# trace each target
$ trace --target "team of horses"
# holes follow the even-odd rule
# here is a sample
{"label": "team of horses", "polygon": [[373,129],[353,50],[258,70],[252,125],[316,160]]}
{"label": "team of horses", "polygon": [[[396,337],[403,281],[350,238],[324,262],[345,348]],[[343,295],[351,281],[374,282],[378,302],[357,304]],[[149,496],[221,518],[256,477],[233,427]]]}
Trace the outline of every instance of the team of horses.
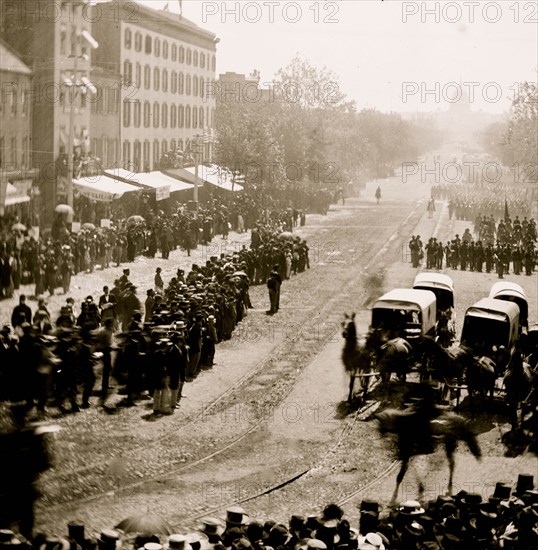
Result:
{"label": "team of horses", "polygon": [[[485,403],[487,398],[493,401],[497,379],[503,378],[504,403],[507,404],[513,431],[520,429],[526,411],[531,411],[536,435],[538,431],[538,349],[530,349],[518,344],[511,350],[500,349],[496,361],[485,355],[477,355],[469,348],[462,344],[448,348],[443,347],[438,339],[427,336],[419,337],[410,342],[403,338],[397,337],[384,330],[374,329],[364,336],[358,336],[355,321],[355,314],[346,314],[342,324],[342,335],[345,341],[341,358],[349,379],[348,404],[358,399],[364,404],[375,380],[379,382],[383,403],[389,402],[391,378],[394,373],[401,384],[405,383],[410,372],[416,372],[420,382],[436,389],[439,402],[450,402],[453,392],[467,391],[471,413],[475,415]],[[448,489],[449,495],[452,489],[454,466],[454,454],[459,441],[465,442],[475,458],[480,459],[481,454],[477,439],[467,419],[454,412],[440,409],[437,417],[428,420],[432,439],[435,443],[443,443],[450,470]],[[381,433],[391,432],[397,434],[397,439],[401,464],[392,501],[394,502],[412,457],[424,453],[418,448],[402,443],[416,435],[415,418],[411,409],[404,410],[386,409],[376,415]],[[419,495],[424,486],[419,481]],[[360,387],[357,393],[355,385],[358,380]]]}
{"label": "team of horses", "polygon": [[[452,394],[466,389],[472,413],[477,412],[486,398],[493,399],[497,380],[502,377],[502,387],[511,410],[515,410],[529,395],[532,388],[533,370],[531,365],[538,362],[538,352],[530,353],[523,361],[521,348],[517,346],[511,350],[499,349],[497,361],[486,355],[477,355],[468,347],[462,344],[448,348],[443,347],[433,336],[422,336],[409,341],[401,337],[392,337],[389,331],[381,329],[372,329],[364,336],[359,336],[357,332],[354,313],[350,315],[346,313],[342,325],[342,335],[344,339],[344,345],[341,356],[344,367],[350,379],[349,383],[348,404],[358,397],[361,401],[365,401],[374,380],[379,380],[384,401],[388,401],[391,379],[393,374],[404,384],[410,372],[417,372],[420,382],[429,382],[437,387],[440,400],[444,400]],[[355,387],[357,380],[360,386],[358,394]]]}

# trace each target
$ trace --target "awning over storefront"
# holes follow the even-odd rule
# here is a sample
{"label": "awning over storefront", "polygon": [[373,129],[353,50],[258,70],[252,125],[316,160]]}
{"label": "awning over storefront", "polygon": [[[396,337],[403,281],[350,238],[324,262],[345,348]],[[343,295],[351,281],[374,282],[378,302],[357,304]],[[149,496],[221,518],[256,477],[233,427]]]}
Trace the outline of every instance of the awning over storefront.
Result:
{"label": "awning over storefront", "polygon": [[5,206],[12,206],[12,205],[25,203],[30,201],[30,197],[28,195],[24,195],[20,196],[21,195],[17,196],[7,196],[7,197],[5,201]]}
{"label": "awning over storefront", "polygon": [[105,173],[113,177],[123,180],[127,180],[133,184],[153,189],[155,189],[157,201],[169,198],[170,194],[175,192],[188,190],[193,188],[192,184],[178,180],[159,171],[134,173],[121,169],[115,169],[111,170],[105,170]]}
{"label": "awning over storefront", "polygon": [[106,175],[97,176],[75,179],[73,180],[73,184],[82,195],[99,202],[111,202],[122,197],[126,193],[131,192],[140,191],[139,187],[120,181]]}
{"label": "awning over storefront", "polygon": [[29,202],[32,198],[23,192],[10,182],[5,181],[1,183],[2,187],[0,191],[0,207],[12,206],[17,204],[21,204]]}
{"label": "awning over storefront", "polygon": [[[233,183],[231,172],[220,169],[217,165],[212,165],[208,166],[204,165],[198,165],[198,176],[202,181],[226,191],[235,192],[243,191],[243,186],[238,183]],[[190,173],[194,178],[195,171],[195,167],[187,167],[182,170]]]}
{"label": "awning over storefront", "polygon": [[134,172],[120,168],[110,168],[103,171],[105,175],[121,181],[135,185],[138,183],[136,177],[138,174]]}

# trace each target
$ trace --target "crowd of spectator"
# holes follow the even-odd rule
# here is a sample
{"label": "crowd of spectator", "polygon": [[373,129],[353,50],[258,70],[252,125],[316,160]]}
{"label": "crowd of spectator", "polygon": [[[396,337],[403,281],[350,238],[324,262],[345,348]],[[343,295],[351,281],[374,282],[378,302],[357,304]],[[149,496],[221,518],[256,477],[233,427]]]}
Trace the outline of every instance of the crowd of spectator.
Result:
{"label": "crowd of spectator", "polygon": [[0,298],[10,298],[21,285],[35,284],[34,297],[47,293],[53,295],[58,287],[68,294],[72,276],[83,272],[90,273],[98,268],[102,269],[131,262],[139,255],[154,258],[159,252],[163,259],[168,259],[171,251],[181,248],[189,255],[199,245],[208,245],[217,234],[226,239],[231,230],[241,233],[256,228],[257,224],[273,220],[278,211],[278,220],[284,230],[290,231],[300,223],[304,225],[306,216],[303,210],[275,205],[274,201],[266,200],[264,204],[255,196],[246,193],[225,201],[210,200],[199,208],[198,212],[188,210],[184,205],[180,206],[170,215],[148,208],[144,213],[144,217],[135,215],[127,219],[111,219],[110,227],[101,228],[90,222],[83,223],[77,233],[70,231],[65,216],[58,214],[50,232],[37,236],[16,218],[5,224],[0,234]]}
{"label": "crowd of spectator", "polygon": [[[534,490],[534,479],[532,475],[520,474],[515,489],[508,484],[498,482],[492,495],[488,498],[479,493],[470,493],[464,490],[453,496],[440,496],[422,504],[417,501],[409,500],[387,511],[375,500],[364,500],[359,504],[360,518],[354,527],[338,504],[328,504],[319,515],[302,516],[297,514],[292,515],[287,523],[251,518],[243,508],[236,506],[229,507],[224,518],[208,517],[202,519],[196,530],[166,535],[146,529],[142,532],[129,528],[127,533],[120,528],[121,523],[113,529],[104,530],[95,538],[89,537],[84,525],[69,523],[67,538],[49,538],[40,534],[35,537],[33,547],[38,548],[74,547],[83,550],[116,550],[120,548],[127,550],[327,550],[415,550],[432,549],[447,550],[469,548],[489,550],[498,548],[528,550],[538,547],[538,491]],[[3,546],[27,548],[33,546],[13,532],[2,531]]]}
{"label": "crowd of spectator", "polygon": [[[96,383],[95,364],[103,363],[100,404],[107,407],[110,375],[122,384],[126,398],[121,404],[129,406],[153,396],[154,414],[171,414],[180,401],[182,384],[194,380],[203,368],[212,368],[217,343],[230,338],[235,328],[252,307],[249,292],[250,284],[264,284],[275,265],[283,280],[309,269],[308,246],[305,240],[282,229],[292,229],[300,217],[294,219],[293,212],[270,211],[265,213],[253,229],[250,248],[245,245],[233,253],[212,256],[202,265],[193,264],[189,273],[180,268],[167,284],[163,281],[160,268],[156,269],[154,284],[140,299],[136,286],[131,282],[129,268],[97,297],[87,296],[78,309],[69,297],[55,320],[50,314],[45,297],[39,297],[36,311],[32,312],[23,294],[11,317],[12,327],[6,326],[1,330],[0,371],[2,399],[25,402],[29,411],[37,406],[38,413],[44,413],[49,401],[64,414],[88,407]],[[79,406],[78,386],[82,386],[82,402]],[[155,355],[160,355],[163,361],[154,361]]]}

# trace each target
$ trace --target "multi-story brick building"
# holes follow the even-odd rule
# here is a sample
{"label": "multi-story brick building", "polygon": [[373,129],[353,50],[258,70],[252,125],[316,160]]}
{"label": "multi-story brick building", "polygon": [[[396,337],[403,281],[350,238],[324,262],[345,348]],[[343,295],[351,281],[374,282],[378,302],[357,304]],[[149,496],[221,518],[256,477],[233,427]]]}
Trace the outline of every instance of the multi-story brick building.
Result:
{"label": "multi-story brick building", "polygon": [[92,100],[90,118],[90,147],[93,154],[97,157],[96,164],[101,168],[121,168],[121,150],[120,145],[121,141],[120,96],[121,74],[107,71],[100,67],[94,66],[91,70],[90,79],[97,91]]}
{"label": "multi-story brick building", "polygon": [[91,62],[91,52],[95,44],[91,34],[92,8],[87,0],[20,0],[8,4],[2,11],[2,28],[4,40],[19,52],[23,61],[33,71],[33,78],[27,94],[33,110],[32,123],[32,154],[35,167],[39,169],[42,190],[45,200],[50,204],[66,198],[66,177],[58,177],[58,171],[54,168],[62,154],[66,154],[69,148],[68,142],[72,135],[75,153],[85,151],[89,146],[90,107],[88,101],[91,88],[88,79]]}
{"label": "multi-story brick building", "polygon": [[202,29],[181,16],[164,11],[158,11],[132,2],[116,1],[99,5],[99,17],[93,27],[92,33],[99,43],[99,49],[94,52],[94,64],[110,72],[121,74],[120,99],[121,163],[130,170],[139,171],[154,170],[158,168],[162,155],[170,150],[188,150],[194,137],[214,127],[215,96],[206,94],[209,84],[215,84],[216,46],[218,40],[214,34]]}
{"label": "multi-story brick building", "polygon": [[4,214],[5,208],[30,201],[28,191],[33,177],[31,153],[31,107],[27,92],[30,88],[32,75],[30,69],[20,58],[16,51],[0,39],[0,118],[1,122],[0,143],[0,216]]}
{"label": "multi-story brick building", "polygon": [[31,104],[28,92],[31,88],[32,71],[21,59],[16,51],[0,39],[0,113],[2,130],[0,136],[0,167],[3,172],[7,170],[12,171],[27,170],[31,165]]}

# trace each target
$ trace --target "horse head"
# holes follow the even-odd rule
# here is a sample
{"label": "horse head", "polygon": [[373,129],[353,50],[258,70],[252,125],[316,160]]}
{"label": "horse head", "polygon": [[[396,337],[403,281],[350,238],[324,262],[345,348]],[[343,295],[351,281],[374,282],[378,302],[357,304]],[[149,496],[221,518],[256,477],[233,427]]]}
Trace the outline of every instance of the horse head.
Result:
{"label": "horse head", "polygon": [[356,328],[354,320],[355,318],[355,312],[350,315],[346,313],[344,315],[345,317],[341,324],[342,324],[342,337],[347,340],[356,340],[357,336]]}

